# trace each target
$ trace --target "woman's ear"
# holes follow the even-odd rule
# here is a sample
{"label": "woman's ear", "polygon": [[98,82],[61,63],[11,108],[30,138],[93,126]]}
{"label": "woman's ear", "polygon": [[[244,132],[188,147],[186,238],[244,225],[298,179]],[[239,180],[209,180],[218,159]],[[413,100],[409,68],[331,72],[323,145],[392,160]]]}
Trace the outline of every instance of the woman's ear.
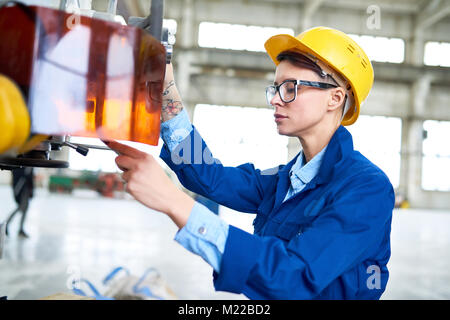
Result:
{"label": "woman's ear", "polygon": [[328,109],[329,111],[333,111],[337,109],[342,106],[345,100],[346,93],[342,87],[338,87],[331,90],[330,91],[329,99],[328,104]]}

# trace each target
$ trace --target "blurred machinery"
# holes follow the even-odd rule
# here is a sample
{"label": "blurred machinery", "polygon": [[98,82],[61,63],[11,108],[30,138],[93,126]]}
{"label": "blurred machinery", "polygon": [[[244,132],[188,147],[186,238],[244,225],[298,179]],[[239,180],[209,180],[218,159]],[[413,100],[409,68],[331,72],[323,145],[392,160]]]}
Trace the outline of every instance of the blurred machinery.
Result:
{"label": "blurred machinery", "polygon": [[106,173],[83,171],[81,175],[73,176],[62,174],[56,174],[50,176],[48,188],[50,192],[71,194],[75,189],[82,190],[91,190],[96,192],[104,197],[112,198],[119,197],[123,197],[125,189],[124,184],[119,175],[115,173]]}
{"label": "blurred machinery", "polygon": [[[127,25],[116,17],[117,0],[109,0],[108,12],[73,10],[79,1],[62,0],[60,10],[34,6],[28,6],[17,1],[0,2],[0,38],[3,44],[0,48],[0,126],[2,130],[0,141],[0,169],[10,169],[22,166],[65,168],[69,166],[67,161],[53,160],[49,157],[66,146],[86,156],[90,148],[109,149],[104,147],[71,143],[70,136],[93,137],[105,140],[114,139],[140,142],[152,145],[158,144],[163,83],[166,63],[170,63],[174,36],[162,27],[164,0],[151,0],[151,12],[147,18],[130,17]],[[72,12],[66,11],[70,5]]]}

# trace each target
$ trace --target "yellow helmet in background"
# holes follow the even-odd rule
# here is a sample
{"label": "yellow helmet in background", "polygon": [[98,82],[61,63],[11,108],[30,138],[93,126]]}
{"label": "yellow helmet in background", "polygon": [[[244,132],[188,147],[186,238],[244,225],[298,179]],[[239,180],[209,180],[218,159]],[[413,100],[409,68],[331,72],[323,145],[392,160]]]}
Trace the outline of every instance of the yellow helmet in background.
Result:
{"label": "yellow helmet in background", "polygon": [[24,99],[20,90],[14,82],[6,76],[0,75],[0,128],[1,132],[0,139],[0,154],[7,152],[17,153],[18,151],[27,139],[30,133],[30,117]]}
{"label": "yellow helmet in background", "polygon": [[372,87],[374,79],[374,73],[372,65],[366,54],[358,44],[346,34],[338,30],[325,27],[317,27],[305,31],[295,37],[290,35],[284,34],[276,35],[268,39],[265,43],[265,48],[270,57],[277,66],[279,63],[276,58],[281,52],[291,50],[299,51],[313,60],[319,60],[327,65],[347,81],[348,85],[347,90],[353,96],[352,102],[341,123],[343,126],[353,124],[357,119],[359,115],[361,105],[367,97]]}

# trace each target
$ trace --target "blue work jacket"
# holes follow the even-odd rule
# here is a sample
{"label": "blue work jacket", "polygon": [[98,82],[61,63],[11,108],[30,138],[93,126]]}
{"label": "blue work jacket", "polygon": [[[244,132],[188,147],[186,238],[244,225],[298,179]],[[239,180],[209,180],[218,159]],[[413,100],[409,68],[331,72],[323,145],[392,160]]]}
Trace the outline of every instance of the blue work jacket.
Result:
{"label": "blue work jacket", "polygon": [[218,160],[213,158],[205,142],[195,128],[185,140],[172,152],[164,144],[160,156],[177,175],[181,183],[188,189],[234,210],[256,214],[253,235],[230,225],[219,273],[213,272],[215,290],[242,293],[251,299],[379,299],[386,287],[388,276],[387,264],[390,257],[390,239],[391,221],[394,204],[394,190],[387,176],[376,166],[354,149],[351,134],[341,125],[331,138],[316,177],[298,194],[283,202],[290,185],[289,172],[298,155],[289,163],[267,171],[261,171],[249,163],[234,167],[223,166]]}

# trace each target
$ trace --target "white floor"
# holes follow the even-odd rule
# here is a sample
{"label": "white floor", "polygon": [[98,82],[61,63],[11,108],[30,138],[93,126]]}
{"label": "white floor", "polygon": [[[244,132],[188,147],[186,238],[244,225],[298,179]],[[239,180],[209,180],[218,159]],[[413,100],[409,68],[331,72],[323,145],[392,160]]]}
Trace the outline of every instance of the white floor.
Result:
{"label": "white floor", "polygon": [[[104,289],[101,282],[106,274],[117,266],[125,266],[134,274],[139,275],[149,267],[157,268],[171,289],[182,299],[246,299],[241,295],[214,291],[212,283],[212,268],[197,256],[192,254],[173,241],[177,228],[166,216],[150,210],[131,200],[106,199],[89,192],[78,192],[73,195],[58,195],[39,189],[31,204],[25,227],[31,238],[25,239],[17,237],[18,216],[10,227],[10,236],[6,238],[3,257],[0,261],[0,296],[6,296],[10,299],[36,299],[60,292],[70,293],[69,284],[76,272],[93,282],[100,290]],[[383,299],[450,299],[450,212],[436,212],[421,210],[395,210],[392,228],[392,256],[389,265],[391,276]],[[0,185],[0,222],[4,220],[15,207],[10,187]],[[230,222],[251,232],[251,216],[240,214],[234,216],[228,211],[221,211],[222,215]]]}

